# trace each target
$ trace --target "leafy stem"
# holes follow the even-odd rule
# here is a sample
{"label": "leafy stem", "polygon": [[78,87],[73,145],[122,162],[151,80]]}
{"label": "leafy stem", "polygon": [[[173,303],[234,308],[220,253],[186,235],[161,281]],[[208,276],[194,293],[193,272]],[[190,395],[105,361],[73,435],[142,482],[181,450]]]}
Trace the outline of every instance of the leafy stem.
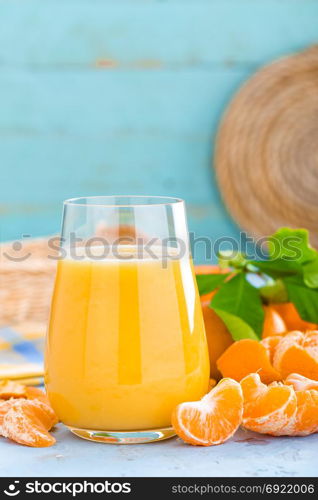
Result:
{"label": "leafy stem", "polygon": [[210,306],[220,317],[225,323],[235,340],[239,338],[259,338],[261,334],[264,320],[264,311],[263,306],[273,303],[293,302],[302,320],[318,323],[318,252],[309,245],[308,231],[301,229],[282,228],[268,239],[268,258],[264,260],[249,260],[241,251],[236,253],[225,251],[219,253],[218,257],[220,273],[200,275],[197,276],[198,287],[201,295],[215,290]]}

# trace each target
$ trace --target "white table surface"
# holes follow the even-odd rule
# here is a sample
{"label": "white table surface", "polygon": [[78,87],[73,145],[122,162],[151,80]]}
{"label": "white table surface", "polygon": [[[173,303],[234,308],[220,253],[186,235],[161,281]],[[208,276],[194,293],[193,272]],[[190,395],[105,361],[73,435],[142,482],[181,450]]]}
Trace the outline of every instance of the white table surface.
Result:
{"label": "white table surface", "polygon": [[318,434],[306,437],[291,438],[287,437],[276,438],[240,430],[225,444],[212,447],[196,447],[184,444],[180,439],[173,438],[162,442],[140,445],[114,445],[88,442],[73,435],[60,423],[54,432],[58,444],[52,447],[36,449],[18,445],[0,437],[0,476],[36,476],[40,477],[51,476],[61,477],[70,476],[84,477],[89,476],[124,477],[147,476],[191,476],[223,477],[274,476],[318,476]]}

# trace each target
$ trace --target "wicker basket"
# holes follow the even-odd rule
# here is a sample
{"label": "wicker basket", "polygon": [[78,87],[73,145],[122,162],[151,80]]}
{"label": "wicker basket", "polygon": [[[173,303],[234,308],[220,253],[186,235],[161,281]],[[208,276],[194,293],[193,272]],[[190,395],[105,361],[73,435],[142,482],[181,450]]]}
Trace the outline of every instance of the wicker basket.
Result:
{"label": "wicker basket", "polygon": [[1,305],[0,312],[0,326],[9,326],[19,325],[30,330],[44,330],[48,319],[49,310],[56,265],[56,260],[48,258],[57,254],[48,247],[48,238],[40,238],[18,242],[18,241],[0,244],[0,301]]}

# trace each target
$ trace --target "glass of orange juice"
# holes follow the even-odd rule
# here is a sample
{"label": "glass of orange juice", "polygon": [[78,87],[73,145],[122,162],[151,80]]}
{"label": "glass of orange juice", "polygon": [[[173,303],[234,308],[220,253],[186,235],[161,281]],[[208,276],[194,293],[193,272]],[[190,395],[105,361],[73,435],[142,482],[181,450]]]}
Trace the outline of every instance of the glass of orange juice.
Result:
{"label": "glass of orange juice", "polygon": [[90,440],[111,443],[137,443],[161,440],[175,435],[171,426],[171,413],[176,405],[184,401],[198,400],[207,392],[209,376],[208,354],[201,308],[190,254],[184,200],[173,198],[137,196],[100,196],[67,200],[64,204],[61,244],[47,336],[45,382],[50,401],[59,418],[74,434]]}

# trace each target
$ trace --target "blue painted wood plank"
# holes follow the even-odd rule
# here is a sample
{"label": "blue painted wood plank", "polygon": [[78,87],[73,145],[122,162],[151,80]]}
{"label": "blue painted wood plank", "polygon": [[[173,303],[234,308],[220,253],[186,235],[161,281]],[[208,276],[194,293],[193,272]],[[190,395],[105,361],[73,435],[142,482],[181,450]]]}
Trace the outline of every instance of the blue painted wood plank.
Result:
{"label": "blue painted wood plank", "polygon": [[95,2],[87,1],[30,0],[24,3],[17,0],[1,0],[0,5],[1,28],[0,33],[0,64],[5,65],[57,66],[66,69],[75,65],[93,68],[97,66],[104,67],[159,68],[165,65],[182,65],[193,66],[211,64],[258,64],[291,51],[298,50],[309,44],[318,42],[317,23],[318,5],[316,0],[246,0],[174,1],[129,1]]}
{"label": "blue painted wood plank", "polygon": [[15,133],[29,135],[40,133],[53,133],[63,136],[93,137],[101,139],[109,136],[128,137],[132,134],[147,133],[150,137],[160,135],[164,137],[182,137],[187,136],[190,141],[208,137],[226,103],[236,89],[250,73],[245,67],[228,70],[220,69],[213,71],[191,71],[186,69],[176,72],[167,70],[158,72],[140,71],[88,72],[74,71],[66,73],[55,71],[36,72],[20,70],[3,71],[0,77],[0,100],[1,104],[0,123],[0,136]]}
{"label": "blue painted wood plank", "polygon": [[46,71],[34,74],[30,71],[10,70],[0,78],[0,96],[4,95],[0,117],[0,138],[1,176],[0,191],[2,206],[2,239],[16,238],[23,234],[49,234],[58,230],[61,203],[64,198],[83,195],[126,193],[178,195],[186,199],[189,205],[190,228],[201,236],[205,234],[223,235],[225,230],[235,235],[236,230],[221,204],[211,170],[212,137],[224,104],[238,85],[249,74],[245,68],[210,72],[181,70],[176,73],[167,70],[156,73],[148,71],[100,73]]}
{"label": "blue painted wood plank", "polygon": [[[23,234],[39,235],[55,233],[59,228],[60,218],[63,199],[75,196],[100,194],[129,193],[179,196],[187,200],[190,230],[195,231],[198,237],[207,235],[217,237],[227,234],[234,236],[238,232],[220,203],[218,192],[212,178],[211,163],[211,142],[209,138],[191,141],[186,138],[167,137],[161,138],[144,135],[132,135],[125,138],[108,138],[96,140],[91,138],[47,136],[43,134],[35,137],[13,136],[0,139],[0,155],[2,166],[0,180],[1,205],[1,238],[5,240],[19,237]],[[199,248],[198,260],[203,260],[203,248]]]}
{"label": "blue painted wood plank", "polygon": [[15,238],[24,233],[39,235],[58,231],[61,201],[69,196],[120,193],[145,193],[178,195],[188,200],[190,227],[200,235],[238,235],[238,230],[224,211],[211,169],[212,143],[222,111],[235,90],[256,68],[269,59],[302,48],[316,40],[318,3],[314,0],[224,0],[152,1],[46,0],[30,0],[25,4],[15,0],[0,0],[0,187],[1,239]]}

